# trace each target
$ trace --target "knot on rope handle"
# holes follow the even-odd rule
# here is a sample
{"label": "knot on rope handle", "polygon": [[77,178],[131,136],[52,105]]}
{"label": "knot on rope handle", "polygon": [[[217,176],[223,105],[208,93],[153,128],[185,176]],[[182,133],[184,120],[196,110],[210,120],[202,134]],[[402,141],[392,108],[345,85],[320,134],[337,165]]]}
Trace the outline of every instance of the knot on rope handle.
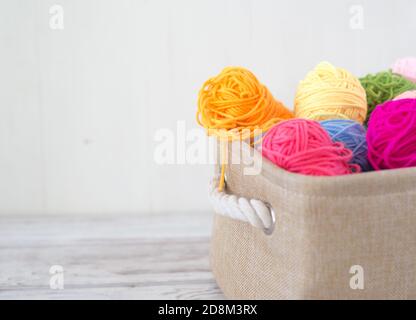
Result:
{"label": "knot on rope handle", "polygon": [[232,194],[228,194],[224,191],[218,191],[218,185],[220,177],[216,176],[212,180],[210,184],[210,199],[215,211],[220,214],[234,219],[250,223],[254,227],[263,229],[267,234],[271,234],[274,227],[275,219],[273,210],[269,205],[262,201],[257,199],[251,199],[243,197],[238,197]]}

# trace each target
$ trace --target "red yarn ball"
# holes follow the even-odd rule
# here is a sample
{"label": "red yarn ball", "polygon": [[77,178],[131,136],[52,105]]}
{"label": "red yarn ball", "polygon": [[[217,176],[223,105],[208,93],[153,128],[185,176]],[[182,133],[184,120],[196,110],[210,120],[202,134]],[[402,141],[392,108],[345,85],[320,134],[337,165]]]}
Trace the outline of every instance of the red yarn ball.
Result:
{"label": "red yarn ball", "polygon": [[278,166],[295,173],[318,176],[332,176],[349,174],[362,171],[358,165],[349,163],[353,155],[352,151],[346,148],[342,142],[333,142],[328,134],[317,121],[302,119],[291,119],[293,120],[284,121],[271,128],[266,134],[262,142],[262,155]]}

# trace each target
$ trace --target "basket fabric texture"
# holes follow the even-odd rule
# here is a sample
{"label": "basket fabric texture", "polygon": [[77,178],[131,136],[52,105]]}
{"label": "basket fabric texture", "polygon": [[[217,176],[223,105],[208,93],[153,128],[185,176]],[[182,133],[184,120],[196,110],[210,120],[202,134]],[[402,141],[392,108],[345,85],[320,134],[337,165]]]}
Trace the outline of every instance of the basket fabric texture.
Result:
{"label": "basket fabric texture", "polygon": [[[218,284],[227,298],[236,299],[416,299],[416,168],[374,172],[334,177],[315,177],[298,175],[280,169],[263,158],[261,173],[257,175],[244,175],[244,165],[232,164],[227,166],[226,193],[262,200],[272,206],[276,221],[272,235],[266,235],[262,229],[256,228],[247,223],[223,216],[220,211],[215,214],[210,256],[211,266]],[[364,288],[352,290],[350,280],[355,275],[350,273],[350,268],[356,265],[362,266]],[[259,153],[243,143],[240,150],[233,145],[232,153],[237,153],[242,157],[262,157]],[[240,163],[248,163],[248,159],[244,160]]]}

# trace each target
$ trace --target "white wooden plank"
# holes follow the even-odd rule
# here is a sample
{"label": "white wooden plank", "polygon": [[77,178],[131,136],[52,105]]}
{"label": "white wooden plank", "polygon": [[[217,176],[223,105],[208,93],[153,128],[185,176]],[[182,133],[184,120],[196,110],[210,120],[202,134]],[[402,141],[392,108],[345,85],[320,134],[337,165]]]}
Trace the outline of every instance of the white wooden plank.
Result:
{"label": "white wooden plank", "polygon": [[169,284],[144,288],[135,286],[125,287],[86,288],[73,288],[61,290],[44,290],[38,289],[32,290],[28,290],[24,292],[16,291],[10,291],[6,294],[0,291],[0,299],[8,300],[23,299],[57,299],[79,299],[83,300],[88,299],[98,299],[102,300],[111,299],[131,299],[146,300],[150,299],[183,300],[191,299],[216,300],[221,300],[225,298],[214,282],[205,283]]}
{"label": "white wooden plank", "polygon": [[[45,216],[13,216],[1,217],[0,224],[0,299],[89,299],[93,298],[104,299],[217,299],[223,297],[215,282],[209,267],[209,240],[211,215],[205,214],[185,215],[105,216],[89,217]],[[50,275],[49,270],[52,265],[61,265],[64,271],[64,290],[53,290],[49,288]]]}

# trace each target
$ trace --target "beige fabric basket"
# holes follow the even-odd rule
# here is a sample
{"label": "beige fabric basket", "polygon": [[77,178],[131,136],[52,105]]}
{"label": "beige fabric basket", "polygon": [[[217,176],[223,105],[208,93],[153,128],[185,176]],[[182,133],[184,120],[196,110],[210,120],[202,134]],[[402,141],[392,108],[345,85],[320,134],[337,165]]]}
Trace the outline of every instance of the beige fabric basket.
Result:
{"label": "beige fabric basket", "polygon": [[[251,176],[243,174],[243,165],[227,165],[227,193],[261,200],[270,204],[274,211],[276,222],[272,234],[268,235],[262,230],[251,225],[225,216],[220,211],[215,214],[211,250],[211,266],[218,284],[227,298],[238,299],[416,299],[416,168],[384,171],[337,177],[313,177],[294,174],[278,168],[267,160],[263,160],[261,174]],[[350,283],[352,276],[350,270],[356,264],[363,268],[364,289],[352,289]],[[247,144],[242,144],[242,158],[246,157],[248,152],[253,152]],[[233,153],[241,154],[238,148],[233,147]],[[255,150],[255,158],[262,156]]]}

